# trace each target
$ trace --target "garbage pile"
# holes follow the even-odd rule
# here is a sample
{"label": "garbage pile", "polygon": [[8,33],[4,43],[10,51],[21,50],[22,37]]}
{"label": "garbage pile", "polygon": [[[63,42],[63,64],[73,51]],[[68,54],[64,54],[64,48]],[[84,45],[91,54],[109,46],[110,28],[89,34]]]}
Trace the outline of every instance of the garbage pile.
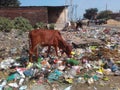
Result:
{"label": "garbage pile", "polygon": [[[120,76],[120,61],[119,63],[120,57],[120,34],[115,30],[117,29],[109,29],[93,27],[88,27],[90,28],[86,28],[86,30],[74,31],[65,31],[61,32],[64,38],[68,41],[73,45],[73,51],[71,52],[72,56],[71,58],[66,57],[66,55],[61,55],[57,57],[53,54],[48,57],[45,57],[44,54],[46,49],[44,47],[44,50],[40,50],[39,58],[38,58],[36,62],[33,63],[29,62],[29,59],[27,51],[25,45],[22,45],[22,49],[20,54],[15,55],[14,53],[16,53],[16,49],[10,49],[8,57],[5,57],[0,60],[0,90],[15,90],[13,89],[20,90],[32,90],[31,88],[35,85],[48,85],[47,90],[75,90],[73,89],[72,89],[74,84],[79,84],[86,85],[84,84],[90,85],[94,84],[99,81],[99,85],[104,86],[104,80],[105,82],[110,80],[109,76]],[[66,85],[66,87],[60,87],[58,83],[62,83]],[[44,89],[40,89],[42,90],[46,90],[44,86]],[[95,90],[98,90],[96,89],[98,88],[94,87]]]}

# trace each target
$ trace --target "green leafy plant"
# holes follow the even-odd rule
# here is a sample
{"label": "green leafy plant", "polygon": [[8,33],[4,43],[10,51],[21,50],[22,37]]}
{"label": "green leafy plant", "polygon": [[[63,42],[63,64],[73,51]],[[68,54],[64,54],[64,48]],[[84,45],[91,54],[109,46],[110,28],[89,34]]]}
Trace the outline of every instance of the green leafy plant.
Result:
{"label": "green leafy plant", "polygon": [[49,27],[49,29],[53,29],[54,31],[55,27],[55,24],[50,24]]}
{"label": "green leafy plant", "polygon": [[14,27],[13,21],[9,19],[4,17],[0,17],[0,31],[9,32],[10,32]]}
{"label": "green leafy plant", "polygon": [[34,28],[38,28],[43,29],[45,28],[46,24],[42,22],[39,22],[35,24]]}
{"label": "green leafy plant", "polygon": [[28,19],[21,17],[17,17],[14,19],[14,23],[15,29],[17,29],[24,32],[28,31],[32,29],[33,29],[33,28]]}

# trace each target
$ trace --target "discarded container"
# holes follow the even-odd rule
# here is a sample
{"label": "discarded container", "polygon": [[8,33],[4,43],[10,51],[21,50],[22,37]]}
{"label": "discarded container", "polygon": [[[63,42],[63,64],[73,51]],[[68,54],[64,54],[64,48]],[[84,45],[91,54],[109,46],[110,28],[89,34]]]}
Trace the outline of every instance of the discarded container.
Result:
{"label": "discarded container", "polygon": [[71,58],[72,59],[67,60],[66,63],[72,65],[73,66],[74,65],[78,65],[79,63],[80,62],[76,60]]}
{"label": "discarded container", "polygon": [[40,62],[44,59],[41,57],[40,57],[38,58],[38,62]]}

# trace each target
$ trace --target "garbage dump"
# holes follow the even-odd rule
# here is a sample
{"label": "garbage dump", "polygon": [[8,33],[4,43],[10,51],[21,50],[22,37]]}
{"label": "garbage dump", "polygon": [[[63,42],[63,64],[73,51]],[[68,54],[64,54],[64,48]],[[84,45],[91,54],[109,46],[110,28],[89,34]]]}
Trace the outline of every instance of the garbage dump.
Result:
{"label": "garbage dump", "polygon": [[39,49],[39,56],[36,62],[31,63],[30,61],[29,63],[28,44],[28,39],[27,34],[29,33],[24,33],[24,34],[20,36],[17,32],[13,31],[9,34],[8,33],[3,35],[0,41],[0,90],[54,90],[106,90],[120,90],[120,85],[119,81],[120,71],[120,30],[115,28],[95,27],[89,27],[87,28],[81,29],[77,31],[61,31],[62,34],[65,40],[72,45],[73,49],[71,53],[73,57],[69,58],[64,54],[62,55],[61,56],[60,51],[58,57],[54,54],[54,50],[51,50],[51,54],[47,57],[46,56],[46,47],[43,49]]}

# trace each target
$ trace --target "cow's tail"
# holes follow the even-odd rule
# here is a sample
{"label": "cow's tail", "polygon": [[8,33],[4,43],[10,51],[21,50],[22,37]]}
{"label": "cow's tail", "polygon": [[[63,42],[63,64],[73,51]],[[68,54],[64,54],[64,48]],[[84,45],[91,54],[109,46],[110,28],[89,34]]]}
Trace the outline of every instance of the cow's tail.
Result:
{"label": "cow's tail", "polygon": [[32,47],[31,40],[32,42],[31,38],[32,40],[31,36],[31,32],[29,32],[28,36],[29,48],[29,54],[31,54],[31,49]]}
{"label": "cow's tail", "polygon": [[31,44],[31,40],[30,31],[28,35],[28,36],[29,48],[30,50]]}

